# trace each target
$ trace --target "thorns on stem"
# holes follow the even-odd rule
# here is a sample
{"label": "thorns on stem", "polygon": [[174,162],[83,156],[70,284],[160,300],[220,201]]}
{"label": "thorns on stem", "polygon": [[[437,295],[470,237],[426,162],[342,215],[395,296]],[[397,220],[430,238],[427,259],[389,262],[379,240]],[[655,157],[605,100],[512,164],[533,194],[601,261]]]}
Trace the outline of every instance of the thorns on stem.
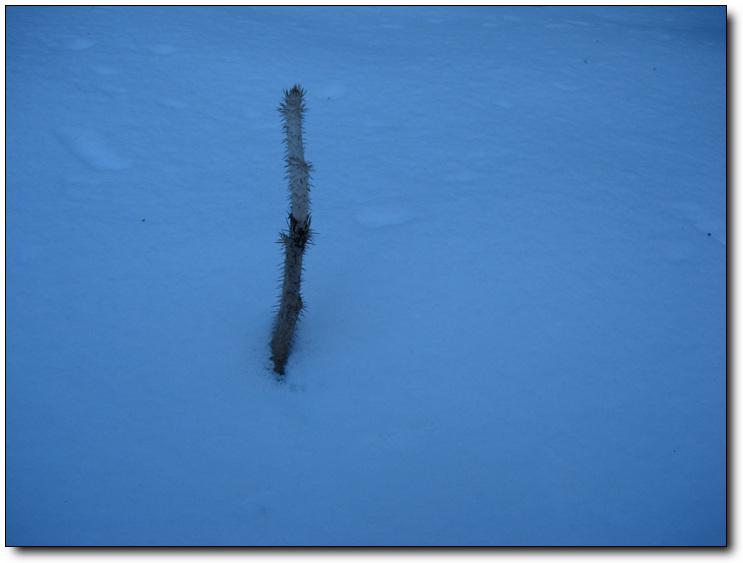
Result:
{"label": "thorns on stem", "polygon": [[294,338],[296,323],[304,307],[300,291],[303,255],[307,245],[311,240],[309,205],[309,173],[312,166],[304,160],[304,149],[302,135],[302,117],[305,109],[303,96],[305,92],[298,84],[291,89],[284,91],[285,98],[279,109],[283,116],[285,133],[287,177],[289,181],[291,209],[288,220],[288,233],[281,233],[280,241],[284,247],[285,253],[281,299],[271,344],[272,359],[275,373],[283,376],[290,349]]}

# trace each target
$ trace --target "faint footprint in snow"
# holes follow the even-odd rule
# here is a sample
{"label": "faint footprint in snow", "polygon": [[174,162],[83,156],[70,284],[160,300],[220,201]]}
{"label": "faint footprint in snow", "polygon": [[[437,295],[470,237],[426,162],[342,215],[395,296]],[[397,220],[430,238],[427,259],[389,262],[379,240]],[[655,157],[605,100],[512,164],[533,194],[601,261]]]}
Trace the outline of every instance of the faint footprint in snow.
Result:
{"label": "faint footprint in snow", "polygon": [[123,157],[112,148],[102,135],[95,130],[78,128],[72,128],[62,131],[59,136],[64,145],[68,148],[89,167],[98,170],[120,170],[130,166],[129,160]]}

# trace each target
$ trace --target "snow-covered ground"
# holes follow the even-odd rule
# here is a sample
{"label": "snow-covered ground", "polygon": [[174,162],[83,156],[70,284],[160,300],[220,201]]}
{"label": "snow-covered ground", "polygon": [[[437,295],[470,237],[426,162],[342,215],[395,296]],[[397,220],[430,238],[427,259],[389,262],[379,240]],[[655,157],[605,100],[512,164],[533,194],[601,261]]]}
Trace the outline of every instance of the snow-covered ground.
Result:
{"label": "snow-covered ground", "polygon": [[[7,7],[6,12],[6,541],[8,545],[721,545],[726,543],[726,12],[724,7],[208,8]],[[305,256],[305,314],[283,384],[272,377],[268,349],[282,256],[277,233],[285,227],[287,199],[279,105],[284,90],[297,82],[307,89],[306,156],[314,164],[312,206],[316,243]]]}

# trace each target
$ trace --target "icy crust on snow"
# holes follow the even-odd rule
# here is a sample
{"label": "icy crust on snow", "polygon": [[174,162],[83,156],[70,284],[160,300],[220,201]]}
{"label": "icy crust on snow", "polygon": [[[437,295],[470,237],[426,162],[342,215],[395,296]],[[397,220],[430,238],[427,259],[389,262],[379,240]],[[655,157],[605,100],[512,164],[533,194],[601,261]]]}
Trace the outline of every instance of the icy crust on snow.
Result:
{"label": "icy crust on snow", "polygon": [[[722,545],[726,543],[726,27],[724,7],[214,8],[7,7],[6,17],[6,544],[11,545]],[[316,244],[307,251],[303,292],[306,305],[283,385],[272,378],[268,349],[281,253],[277,240],[287,211],[279,101],[295,82],[307,89],[304,142],[313,168],[312,210]]]}

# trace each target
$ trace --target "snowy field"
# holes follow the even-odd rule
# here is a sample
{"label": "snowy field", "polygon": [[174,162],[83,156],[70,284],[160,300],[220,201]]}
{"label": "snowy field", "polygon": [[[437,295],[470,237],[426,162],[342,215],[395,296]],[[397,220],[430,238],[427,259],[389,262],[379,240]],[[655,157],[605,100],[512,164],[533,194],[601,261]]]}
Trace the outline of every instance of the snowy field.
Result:
{"label": "snowy field", "polygon": [[[6,544],[10,545],[507,545],[725,545],[726,534],[726,8],[483,7],[479,8],[51,8],[7,7],[6,17]],[[271,373],[268,350],[282,257],[277,238],[286,221],[287,199],[279,105],[284,90],[297,82],[307,90],[306,156],[314,165],[311,193],[315,244],[306,255],[303,291],[307,307],[282,384]]]}

